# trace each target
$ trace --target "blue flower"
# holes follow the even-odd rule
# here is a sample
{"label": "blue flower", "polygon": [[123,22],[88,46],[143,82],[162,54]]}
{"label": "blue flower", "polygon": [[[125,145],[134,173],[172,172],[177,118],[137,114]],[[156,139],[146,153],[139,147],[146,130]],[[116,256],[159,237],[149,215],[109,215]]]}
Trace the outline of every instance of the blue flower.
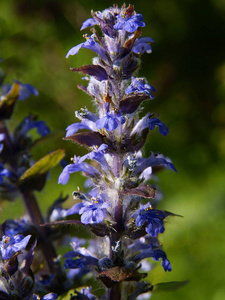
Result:
{"label": "blue flower", "polygon": [[148,249],[153,247],[159,247],[160,245],[159,241],[157,237],[153,237],[149,235],[145,235],[145,236],[135,240],[134,243],[128,246],[129,250],[135,252]]}
{"label": "blue flower", "polygon": [[38,121],[35,120],[33,115],[31,115],[27,117],[21,122],[20,135],[25,136],[26,136],[27,132],[35,127],[39,135],[43,136],[43,137],[49,134],[50,132],[49,128],[48,127],[45,122],[40,120]]}
{"label": "blue flower", "polygon": [[151,247],[150,249],[142,251],[137,255],[134,257],[133,261],[137,262],[141,261],[141,260],[146,258],[151,257],[155,260],[158,261],[161,259],[162,259],[162,262],[161,263],[165,271],[171,271],[172,269],[170,262],[167,258],[167,257],[164,251],[159,248],[155,247]]}
{"label": "blue flower", "polygon": [[94,19],[92,18],[87,19],[84,23],[83,21],[83,24],[80,30],[83,30],[87,28],[88,27],[89,27],[93,26],[97,24],[97,21]]}
{"label": "blue flower", "polygon": [[84,119],[94,122],[96,122],[98,119],[97,115],[95,113],[91,112],[87,109],[87,107],[83,108],[79,109],[81,110],[75,111],[75,115],[78,119],[82,120]]}
{"label": "blue flower", "polygon": [[82,300],[95,300],[96,298],[91,292],[91,288],[89,287],[84,287],[86,288],[82,288],[79,293],[76,289],[75,294],[78,297],[74,299],[76,299],[79,300],[77,299]]}
{"label": "blue flower", "polygon": [[134,43],[132,51],[133,52],[137,54],[142,54],[146,52],[146,53],[150,53],[152,52],[152,48],[150,44],[151,43],[155,41],[152,38],[148,37],[144,37],[142,38],[137,38]]}
{"label": "blue flower", "polygon": [[109,166],[106,160],[104,155],[105,151],[108,147],[108,145],[104,144],[103,144],[98,147],[97,145],[92,147],[93,151],[87,154],[87,158],[89,159],[93,159],[99,162],[106,172],[108,172],[109,168]]}
{"label": "blue flower", "polygon": [[32,225],[29,224],[26,219],[21,218],[23,219],[15,220],[12,219],[6,220],[6,224],[4,230],[5,235],[10,236],[8,237],[14,236],[18,234],[22,234],[24,232],[28,232],[32,230]]}
{"label": "blue flower", "polygon": [[3,181],[5,176],[6,177],[10,177],[11,176],[11,172],[9,171],[5,168],[4,167],[2,163],[0,163],[0,185]]}
{"label": "blue flower", "polygon": [[109,131],[111,131],[115,130],[118,126],[120,124],[124,124],[126,120],[117,109],[113,109],[115,110],[113,112],[109,112],[109,104],[107,103],[105,103],[104,107],[106,111],[106,115],[98,120],[96,123],[96,127],[99,129],[104,128]]}
{"label": "blue flower", "polygon": [[[18,80],[14,80],[15,83],[19,84],[20,87],[18,99],[22,101],[28,98],[32,95],[38,96],[39,94],[38,92],[32,85],[28,84],[23,84],[19,81]],[[2,96],[6,96],[11,90],[12,86],[9,84],[7,84],[3,86],[3,89]]]}
{"label": "blue flower", "polygon": [[155,237],[160,233],[163,233],[165,229],[163,220],[165,219],[167,215],[162,211],[151,208],[153,207],[149,203],[145,205],[140,204],[140,208],[138,212],[138,215],[136,219],[136,225],[139,227],[146,225],[146,231],[150,236]]}
{"label": "blue flower", "polygon": [[65,268],[67,269],[86,268],[92,266],[97,266],[98,264],[98,259],[90,254],[88,250],[83,247],[79,247],[79,244],[77,244],[71,243],[71,244],[74,249],[74,250],[69,252],[64,255],[64,258],[66,258],[64,265]]}
{"label": "blue flower", "polygon": [[167,127],[164,123],[161,122],[159,118],[152,118],[153,114],[149,113],[147,115],[137,122],[137,123],[133,129],[131,133],[131,135],[138,133],[140,134],[145,128],[149,128],[150,130],[154,130],[154,129],[157,125],[159,128],[159,133],[165,136],[169,133],[169,131]]}
{"label": "blue flower", "polygon": [[84,122],[80,122],[78,123],[74,123],[70,125],[66,128],[67,134],[66,132],[66,137],[68,137],[74,134],[81,129],[91,129],[85,124],[82,123]]}
{"label": "blue flower", "polygon": [[[149,235],[146,235],[146,236],[134,241],[134,243],[128,247],[132,252],[133,250],[134,256],[133,261],[137,263],[146,258],[151,257],[155,260],[159,261],[161,257],[162,259],[162,265],[165,271],[171,271],[171,266],[169,261],[165,253],[161,248],[161,246],[157,238]],[[138,251],[139,252],[138,254],[134,253]]]}
{"label": "blue flower", "polygon": [[28,98],[32,95],[38,96],[39,94],[39,93],[32,85],[28,84],[23,84],[20,82],[16,80],[14,81],[20,85],[20,90],[18,99],[20,100],[24,100]]}
{"label": "blue flower", "polygon": [[[0,142],[4,141],[5,138],[5,134],[4,133],[0,133]],[[0,143],[0,154],[1,152],[2,151],[4,146],[3,143]]]}
{"label": "blue flower", "polygon": [[77,156],[79,157],[74,156],[74,158],[72,159],[74,163],[72,164],[67,165],[63,170],[59,177],[58,182],[64,185],[68,182],[70,175],[71,174],[75,172],[80,171],[84,172],[87,176],[92,177],[94,177],[99,174],[98,173],[97,169],[96,169],[87,163],[86,163],[83,161],[87,158],[87,154],[82,157]]}
{"label": "blue flower", "polygon": [[54,222],[62,219],[66,217],[67,213],[67,211],[60,206],[56,207],[52,210],[52,211],[49,217],[50,222]]}
{"label": "blue flower", "polygon": [[33,296],[33,300],[56,300],[58,298],[57,294],[53,293],[49,293],[47,294],[41,298],[39,296],[35,294]]}
{"label": "blue flower", "polygon": [[169,133],[169,131],[166,125],[163,123],[157,118],[151,118],[149,119],[148,120],[148,125],[150,130],[153,130],[157,125],[159,129],[159,133],[165,136]]}
{"label": "blue flower", "polygon": [[136,31],[138,28],[139,27],[144,27],[145,25],[145,23],[143,21],[143,16],[140,14],[136,14],[130,17],[128,14],[124,14],[117,16],[116,24],[114,25],[114,29],[120,30],[124,30],[131,33]]}
{"label": "blue flower", "polygon": [[[81,247],[81,245],[85,245],[86,243],[85,239],[73,238],[72,237],[71,243],[70,243],[73,249],[73,251],[71,251],[63,257],[67,258],[66,263],[64,266],[70,268],[71,265],[72,267],[67,274],[67,278],[74,281],[75,280],[79,280],[90,271],[89,268],[92,264],[96,265],[97,262],[95,257],[94,257],[83,247]],[[86,257],[85,268],[72,268],[77,266],[76,265],[77,263],[78,265],[82,263],[82,260],[80,261],[76,261],[75,265],[73,258],[78,259],[83,259],[83,263],[85,259],[84,256]],[[87,260],[90,264],[89,266],[87,262]],[[87,257],[89,257],[89,261],[88,259]]]}
{"label": "blue flower", "polygon": [[30,239],[31,235],[26,235],[28,236],[24,237],[21,235],[15,235],[14,237],[12,236],[10,237],[5,235],[2,237],[2,241],[0,241],[0,252],[3,260],[4,259],[10,259],[16,252],[20,251],[26,247]]}
{"label": "blue flower", "polygon": [[80,203],[77,203],[67,210],[66,213],[67,216],[79,213],[80,209],[83,207],[83,203],[82,202],[78,202]]}
{"label": "blue flower", "polygon": [[86,119],[83,119],[82,121],[78,123],[74,123],[68,126],[66,129],[67,130],[66,137],[68,137],[74,134],[81,129],[86,129],[90,130],[95,131],[97,130],[96,126],[94,122]]}
{"label": "blue flower", "polygon": [[83,206],[79,211],[80,216],[81,214],[81,222],[84,224],[92,224],[101,223],[104,219],[105,215],[107,215],[107,209],[110,205],[108,203],[104,202],[102,198],[100,197],[93,197],[95,198],[91,198],[91,202],[85,201],[83,202]]}
{"label": "blue flower", "polygon": [[160,155],[159,155],[152,153],[150,157],[148,158],[138,158],[137,160],[136,167],[133,172],[134,175],[140,174],[142,172],[148,167],[161,166],[174,170],[176,173],[177,171],[173,164],[169,161],[168,161]]}
{"label": "blue flower", "polygon": [[58,298],[57,294],[53,293],[49,293],[44,296],[43,297],[41,300],[56,300]]}
{"label": "blue flower", "polygon": [[155,92],[156,91],[154,87],[147,84],[145,82],[144,78],[138,78],[132,77],[131,80],[131,84],[126,88],[125,92],[126,94],[137,93],[143,93],[149,96],[153,99],[154,97],[151,92],[151,91]]}
{"label": "blue flower", "polygon": [[79,123],[74,123],[70,125],[66,128],[67,134],[66,132],[66,137],[68,137],[74,134],[81,129],[86,129],[94,131],[98,131],[97,130],[95,123],[98,119],[97,115],[89,111],[88,110],[87,108],[83,108],[78,111],[75,111],[75,116],[82,121]]}
{"label": "blue flower", "polygon": [[94,35],[90,36],[88,35],[84,35],[84,36],[86,39],[86,41],[70,49],[66,56],[67,59],[70,55],[74,55],[78,53],[81,48],[84,48],[89,49],[95,52],[100,56],[101,56],[103,60],[108,61],[108,59],[106,55],[104,50],[103,49],[94,39]]}

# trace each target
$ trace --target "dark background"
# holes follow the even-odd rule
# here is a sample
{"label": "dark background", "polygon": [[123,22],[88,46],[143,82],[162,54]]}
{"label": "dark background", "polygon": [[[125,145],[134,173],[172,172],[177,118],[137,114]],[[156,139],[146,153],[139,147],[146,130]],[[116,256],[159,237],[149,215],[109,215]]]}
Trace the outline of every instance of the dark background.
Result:
{"label": "dark background", "polygon": [[[177,175],[171,171],[164,171],[159,175],[160,179],[158,184],[165,195],[159,207],[184,216],[184,218],[170,218],[166,227],[166,232],[160,238],[168,257],[171,261],[173,269],[172,273],[165,273],[159,263],[148,277],[153,284],[164,281],[176,281],[189,279],[190,283],[176,292],[155,294],[153,299],[179,299],[218,300],[225,299],[225,220],[225,175],[224,171],[225,161],[225,101],[225,60],[224,55],[225,21],[223,17],[225,12],[225,2],[221,0],[202,1],[198,0],[156,0],[146,1],[133,1],[136,11],[143,14],[146,26],[143,30],[143,36],[151,36],[155,41],[152,54],[143,56],[139,75],[148,79],[149,83],[157,88],[156,99],[145,103],[145,110],[160,113],[160,118],[169,128],[170,132],[167,137],[160,136],[156,130],[149,136],[144,155],[149,155],[150,151],[161,152],[172,159],[178,171]],[[33,152],[34,157],[38,159],[49,152],[59,148],[66,148],[67,160],[75,154],[83,155],[86,150],[62,140],[67,126],[76,121],[74,111],[85,105],[92,110],[91,100],[75,86],[81,82],[81,76],[70,72],[69,68],[91,63],[92,52],[84,49],[76,56],[65,59],[65,55],[70,48],[84,41],[80,28],[83,21],[90,17],[90,10],[102,10],[113,4],[109,1],[47,0],[2,0],[0,4],[0,56],[3,60],[1,67],[7,74],[7,82],[12,83],[13,79],[32,84],[39,90],[39,97],[32,97],[19,104],[9,125],[12,129],[20,118],[32,112],[47,122],[53,133],[49,140],[40,145]],[[51,176],[43,192],[37,194],[42,209],[46,210],[46,203],[52,203],[62,190],[64,195],[69,194],[79,186],[82,187],[83,179],[80,174],[74,174],[67,186],[57,185],[57,179],[62,169],[58,167],[52,171]],[[1,220],[23,214],[23,208],[18,200],[14,203],[2,203]],[[123,5],[120,0],[117,5]]]}

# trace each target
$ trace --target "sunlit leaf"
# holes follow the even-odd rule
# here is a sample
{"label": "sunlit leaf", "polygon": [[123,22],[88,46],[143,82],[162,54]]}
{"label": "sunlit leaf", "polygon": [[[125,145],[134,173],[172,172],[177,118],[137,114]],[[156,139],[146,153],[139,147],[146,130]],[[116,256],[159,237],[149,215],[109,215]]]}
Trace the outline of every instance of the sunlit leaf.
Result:
{"label": "sunlit leaf", "polygon": [[65,154],[63,149],[59,149],[55,151],[48,154],[35,163],[33,166],[26,170],[24,174],[19,178],[19,184],[21,189],[26,188],[26,189],[37,190],[41,190],[43,187],[45,183],[46,176],[48,171],[59,163],[63,158]]}
{"label": "sunlit leaf", "polygon": [[59,300],[70,300],[71,299],[71,295],[75,294],[74,293],[74,289],[69,290],[68,292],[61,295],[58,295],[60,296],[56,299]]}
{"label": "sunlit leaf", "polygon": [[0,102],[0,119],[9,119],[13,111],[14,106],[17,99],[19,95],[20,90],[20,86],[18,83],[14,83],[10,91],[7,95],[1,97]]}

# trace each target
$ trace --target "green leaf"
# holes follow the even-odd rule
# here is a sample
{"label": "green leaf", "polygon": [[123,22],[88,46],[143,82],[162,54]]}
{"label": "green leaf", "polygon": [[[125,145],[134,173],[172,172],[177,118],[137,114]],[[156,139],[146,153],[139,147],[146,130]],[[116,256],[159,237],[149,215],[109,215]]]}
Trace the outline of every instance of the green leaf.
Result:
{"label": "green leaf", "polygon": [[0,119],[8,119],[10,118],[13,111],[14,106],[19,95],[20,90],[20,86],[18,83],[14,83],[10,91],[7,95],[1,97],[0,102]]}
{"label": "green leaf", "polygon": [[59,163],[63,158],[65,154],[64,150],[63,149],[59,149],[55,151],[48,154],[42,158],[33,165],[23,173],[23,174],[19,179],[19,185],[21,190],[27,189],[30,190],[38,190],[40,191],[44,186],[46,180],[46,176],[48,171]]}
{"label": "green leaf", "polygon": [[178,281],[180,282],[175,281],[169,282],[159,283],[153,286],[153,288],[152,292],[163,292],[174,291],[181,287],[185,285],[190,282],[187,280],[185,281]]}
{"label": "green leaf", "polygon": [[68,292],[61,295],[56,299],[59,300],[70,300],[71,298],[70,294],[71,296],[71,294],[74,295],[74,289],[69,290]]}

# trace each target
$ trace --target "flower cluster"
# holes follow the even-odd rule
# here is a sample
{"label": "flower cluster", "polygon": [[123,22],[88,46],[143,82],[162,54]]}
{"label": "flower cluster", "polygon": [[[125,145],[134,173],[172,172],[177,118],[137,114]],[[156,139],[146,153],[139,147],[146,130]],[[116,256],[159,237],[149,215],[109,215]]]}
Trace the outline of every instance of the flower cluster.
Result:
{"label": "flower cluster", "polygon": [[[57,289],[53,287],[60,276],[51,274],[55,272],[56,266],[60,264],[54,261],[57,256],[50,240],[46,244],[47,234],[46,230],[40,228],[40,223],[45,222],[35,198],[33,191],[43,189],[49,169],[59,162],[60,158],[52,164],[49,158],[54,157],[55,159],[58,154],[49,154],[36,163],[31,155],[30,150],[34,145],[34,142],[48,135],[50,131],[44,121],[38,120],[36,116],[31,114],[24,118],[11,132],[8,128],[7,120],[12,118],[14,108],[19,100],[24,100],[33,95],[38,96],[38,91],[29,84],[24,84],[15,80],[13,85],[3,83],[5,76],[0,83],[1,90],[0,103],[0,195],[1,201],[6,200],[14,201],[18,196],[23,202],[26,208],[26,217],[16,220],[6,220],[0,227],[0,299],[22,299],[26,300],[37,299],[54,300],[58,298],[57,294],[52,293]],[[32,133],[35,129],[40,137],[35,138]],[[35,270],[35,275],[31,271],[35,269],[38,262],[40,271]],[[43,280],[41,276],[48,277],[53,280]],[[48,236],[51,240],[52,232],[48,232]]]}
{"label": "flower cluster", "polygon": [[[78,86],[93,99],[97,108],[96,113],[91,112],[85,107],[74,114],[81,121],[68,126],[65,139],[85,146],[89,151],[85,156],[72,158],[72,163],[66,166],[59,177],[59,183],[66,184],[73,172],[81,171],[88,178],[89,192],[74,191],[73,196],[78,202],[64,213],[68,218],[72,215],[79,214],[81,223],[87,227],[97,236],[95,245],[91,247],[91,251],[73,245],[73,250],[65,255],[65,267],[72,269],[81,269],[85,268],[95,270],[97,278],[102,281],[109,290],[109,299],[121,299],[121,283],[127,284],[127,293],[122,299],[135,299],[139,295],[146,292],[146,284],[139,286],[138,291],[134,292],[137,282],[147,275],[138,271],[143,260],[150,257],[154,260],[161,260],[164,271],[171,271],[171,265],[158,240],[158,236],[165,231],[165,219],[172,214],[166,211],[158,210],[152,206],[156,201],[145,204],[147,199],[157,199],[156,187],[147,184],[153,177],[154,167],[161,167],[176,170],[172,162],[161,154],[153,153],[147,158],[143,157],[143,147],[149,133],[157,126],[160,134],[165,136],[169,133],[167,126],[151,113],[139,119],[140,105],[146,100],[154,98],[153,94],[156,90],[144,78],[136,77],[140,62],[140,56],[144,53],[151,53],[152,37],[141,37],[141,28],[145,26],[142,15],[135,12],[132,5],[119,7],[115,5],[101,12],[92,12],[92,17],[84,22],[81,30],[91,27],[92,35],[84,34],[85,41],[74,47],[67,53],[66,57],[75,55],[83,48],[91,50],[99,56],[93,58],[93,64],[71,69],[73,71],[85,74],[88,86]],[[96,25],[101,28],[102,36],[95,30]]]}
{"label": "flower cluster", "polygon": [[[91,97],[97,110],[92,113],[86,106],[75,112],[78,122],[67,126],[65,139],[86,147],[87,153],[82,156],[73,156],[69,165],[63,160],[64,150],[60,149],[52,152],[35,162],[29,150],[37,144],[31,132],[36,129],[40,141],[49,134],[49,129],[45,123],[32,114],[24,118],[12,132],[8,129],[7,120],[11,118],[16,102],[38,94],[36,89],[30,85],[15,81],[13,85],[3,84],[3,77],[0,83],[2,91],[0,99],[0,194],[3,199],[13,201],[18,195],[26,208],[26,214],[19,220],[6,220],[0,227],[0,299],[49,300],[63,299],[78,300],[113,300],[132,300],[149,298],[156,287],[144,280],[155,264],[154,261],[160,262],[163,269],[169,273],[172,269],[171,264],[160,242],[160,236],[166,229],[166,219],[176,214],[163,210],[157,209],[156,205],[160,199],[160,194],[154,183],[156,170],[164,168],[177,172],[171,160],[160,153],[150,153],[145,158],[143,149],[148,136],[156,127],[161,135],[168,136],[168,127],[160,121],[159,116],[149,112],[140,118],[143,102],[154,99],[155,88],[149,84],[145,78],[137,77],[142,54],[152,52],[151,44],[154,40],[149,37],[141,37],[142,29],[145,25],[142,15],[135,12],[133,5],[120,7],[116,5],[101,12],[91,12],[92,17],[83,23],[81,30],[86,30],[91,26],[91,35],[84,34],[85,41],[75,46],[67,53],[66,58],[75,55],[82,49],[89,49],[95,53],[92,64],[70,69],[84,74],[87,85],[77,86]],[[69,207],[63,207],[68,197],[59,196],[47,210],[47,214],[43,216],[35,196],[35,191],[42,191],[48,176],[48,171],[60,162],[64,166],[57,182],[64,185],[73,178],[73,172],[82,172],[87,178],[83,189],[78,188],[72,193],[75,203]],[[59,253],[58,246],[68,245],[69,240],[72,248],[69,252]],[[96,289],[96,280],[101,281],[100,288]],[[86,237],[89,230],[91,239]],[[160,289],[161,283],[155,289]]]}

